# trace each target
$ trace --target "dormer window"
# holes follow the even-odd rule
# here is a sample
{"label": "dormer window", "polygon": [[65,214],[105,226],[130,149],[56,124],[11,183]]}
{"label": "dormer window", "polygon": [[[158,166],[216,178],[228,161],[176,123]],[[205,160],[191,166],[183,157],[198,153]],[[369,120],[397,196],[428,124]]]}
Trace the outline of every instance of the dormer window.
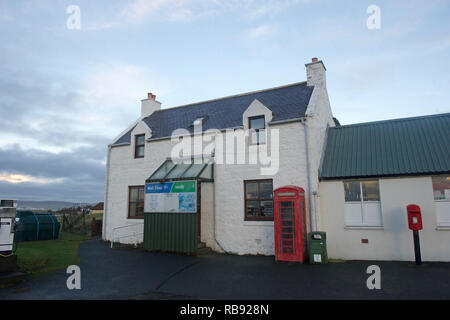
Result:
{"label": "dormer window", "polygon": [[145,134],[141,134],[143,135],[136,135],[135,138],[135,158],[144,158],[145,150]]}
{"label": "dormer window", "polygon": [[257,116],[255,117],[250,117],[249,119],[250,139],[250,143],[253,145],[257,145],[264,144],[266,143],[265,124],[265,116]]}

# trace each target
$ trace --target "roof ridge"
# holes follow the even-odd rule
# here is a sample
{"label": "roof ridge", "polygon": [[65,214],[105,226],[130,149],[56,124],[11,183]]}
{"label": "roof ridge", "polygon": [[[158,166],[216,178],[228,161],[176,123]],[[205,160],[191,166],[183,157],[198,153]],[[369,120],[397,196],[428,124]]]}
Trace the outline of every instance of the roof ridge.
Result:
{"label": "roof ridge", "polygon": [[439,113],[441,114],[436,114],[419,116],[402,118],[391,119],[374,121],[358,123],[354,124],[344,125],[332,127],[331,129],[342,129],[354,127],[365,126],[375,125],[384,123],[397,122],[410,121],[423,119],[427,118],[444,117],[450,116],[450,113]]}
{"label": "roof ridge", "polygon": [[206,103],[218,101],[232,98],[244,96],[263,92],[281,89],[290,87],[294,86],[307,84],[307,81],[301,81],[303,82],[298,82],[290,84],[275,87],[259,90],[244,93],[227,96],[222,97],[213,99],[196,102],[169,108],[157,110],[156,112],[160,112],[170,110],[178,109]]}

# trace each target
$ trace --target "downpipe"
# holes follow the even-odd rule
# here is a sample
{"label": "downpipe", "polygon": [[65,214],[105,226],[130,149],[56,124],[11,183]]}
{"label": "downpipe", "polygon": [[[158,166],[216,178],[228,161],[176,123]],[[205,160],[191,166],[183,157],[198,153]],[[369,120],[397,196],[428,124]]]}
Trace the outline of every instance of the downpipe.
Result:
{"label": "downpipe", "polygon": [[109,182],[110,162],[111,149],[111,145],[108,145],[107,159],[106,168],[105,196],[104,199],[104,211],[103,220],[102,237],[105,242],[107,239],[106,229],[107,224],[108,208],[108,200]]}
{"label": "downpipe", "polygon": [[216,232],[216,179],[217,175],[216,170],[216,163],[214,163],[213,166],[213,179],[214,177],[213,186],[213,232],[214,240],[219,247],[224,253],[228,253],[223,247],[217,239]]}
{"label": "downpipe", "polygon": [[312,207],[311,186],[311,178],[310,169],[309,148],[309,143],[308,132],[306,122],[307,118],[306,117],[300,122],[303,126],[304,130],[305,150],[307,175],[308,195],[308,199],[309,205],[308,207],[310,224],[310,230],[314,232],[313,222],[312,211]]}

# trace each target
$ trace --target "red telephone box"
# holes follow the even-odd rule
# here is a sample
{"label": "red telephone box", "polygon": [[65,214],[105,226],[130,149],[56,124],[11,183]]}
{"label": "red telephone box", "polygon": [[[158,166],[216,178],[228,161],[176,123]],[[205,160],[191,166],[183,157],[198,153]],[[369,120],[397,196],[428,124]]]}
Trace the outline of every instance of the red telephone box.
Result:
{"label": "red telephone box", "polygon": [[307,235],[306,226],[305,199],[305,193],[304,189],[294,186],[285,186],[274,191],[274,210],[275,244],[276,261],[289,261],[302,263],[306,260],[307,254],[307,248],[306,239]]}

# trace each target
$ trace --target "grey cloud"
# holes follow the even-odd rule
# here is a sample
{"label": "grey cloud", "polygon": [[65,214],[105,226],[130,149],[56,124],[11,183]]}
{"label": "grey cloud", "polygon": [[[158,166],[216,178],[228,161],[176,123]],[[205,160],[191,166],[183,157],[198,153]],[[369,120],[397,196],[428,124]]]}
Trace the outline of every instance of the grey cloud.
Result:
{"label": "grey cloud", "polygon": [[93,203],[103,201],[104,195],[104,190],[103,181],[94,181],[74,179],[68,181],[45,185],[31,183],[11,184],[0,180],[0,194],[5,198],[25,200],[56,200],[76,202],[84,202]]}
{"label": "grey cloud", "polygon": [[0,194],[2,197],[13,198],[24,200],[59,200],[79,202],[93,202],[102,201],[104,192],[105,171],[105,167],[101,162],[106,156],[106,146],[78,148],[72,152],[57,154],[36,150],[22,150],[17,144],[12,147],[7,149],[0,149],[0,172],[6,172],[12,174],[17,174],[28,175],[41,178],[49,178],[54,179],[63,178],[63,180],[57,182],[46,184],[41,184],[28,182],[24,183],[14,184],[0,180]]}
{"label": "grey cloud", "polygon": [[4,149],[0,149],[0,172],[2,171],[13,174],[17,174],[30,175],[36,177],[58,179],[56,178],[78,179],[82,178],[87,180],[91,179],[95,181],[104,181],[105,167],[100,161],[106,159],[106,146],[76,149],[72,152],[67,152],[55,154],[39,150],[23,150],[17,145]]}

